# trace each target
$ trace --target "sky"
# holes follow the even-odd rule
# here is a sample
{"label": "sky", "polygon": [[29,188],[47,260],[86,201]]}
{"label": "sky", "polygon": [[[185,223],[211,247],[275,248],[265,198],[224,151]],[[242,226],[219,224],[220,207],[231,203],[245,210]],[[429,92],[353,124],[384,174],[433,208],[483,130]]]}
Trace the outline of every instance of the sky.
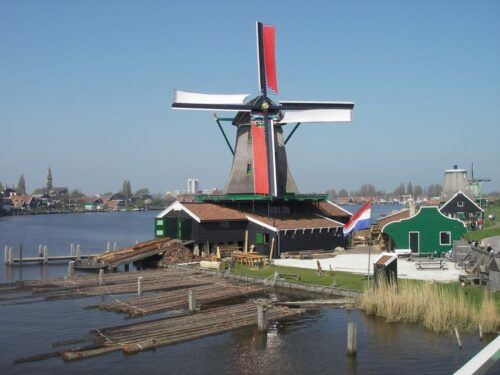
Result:
{"label": "sky", "polygon": [[[279,95],[276,100],[334,100],[355,102],[354,121],[348,124],[311,124],[301,126],[286,146],[291,171],[301,192],[323,192],[330,187],[356,189],[367,182],[390,192],[401,182],[425,185],[443,182],[444,171],[456,164],[467,169],[475,162],[475,176],[493,178],[483,187],[485,191],[500,190],[500,1],[212,1],[42,1],[1,0],[0,5],[0,183],[16,184],[21,173],[25,175],[28,191],[43,186],[47,168],[51,166],[55,185],[77,188],[89,194],[120,190],[124,178],[131,181],[133,191],[146,186],[154,193],[186,188],[187,178],[199,178],[201,188],[224,187],[233,158],[209,111],[174,111],[170,108],[173,89],[213,93],[258,93],[255,26],[257,20],[277,26],[276,54]],[[230,139],[234,142],[234,127],[225,124]]]}

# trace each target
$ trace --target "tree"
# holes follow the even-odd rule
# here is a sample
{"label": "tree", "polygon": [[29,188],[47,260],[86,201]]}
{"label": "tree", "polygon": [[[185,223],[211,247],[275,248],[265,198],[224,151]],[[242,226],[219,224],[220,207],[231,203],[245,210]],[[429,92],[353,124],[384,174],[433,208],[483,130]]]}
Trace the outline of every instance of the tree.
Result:
{"label": "tree", "polygon": [[421,186],[420,185],[416,185],[414,188],[414,193],[415,197],[421,197],[423,193],[423,190]]}
{"label": "tree", "polygon": [[413,195],[413,186],[411,181],[410,181],[407,186],[407,190],[406,191],[408,195]]}
{"label": "tree", "polygon": [[367,197],[367,196],[371,197],[375,196],[375,194],[376,190],[374,185],[370,184],[363,184],[360,188],[358,194],[361,196],[363,196]]}
{"label": "tree", "polygon": [[139,196],[150,195],[150,192],[148,188],[142,188],[138,190],[137,190],[135,194],[135,195]]}
{"label": "tree", "polygon": [[76,189],[70,192],[69,197],[72,199],[79,199],[85,196],[80,190]]}
{"label": "tree", "polygon": [[125,179],[122,185],[122,189],[121,193],[127,198],[130,198],[132,194],[130,181],[126,180]]}
{"label": "tree", "polygon": [[18,184],[16,189],[16,193],[22,195],[26,194],[26,184],[25,180],[24,175],[22,175],[19,177]]}
{"label": "tree", "polygon": [[346,189],[341,189],[339,192],[339,197],[348,197],[349,194],[348,193]]}
{"label": "tree", "polygon": [[333,188],[326,190],[326,194],[328,195],[328,198],[332,200],[338,197],[338,195],[337,191]]}
{"label": "tree", "polygon": [[402,183],[394,190],[393,195],[397,197],[405,194],[405,187],[404,183]]}

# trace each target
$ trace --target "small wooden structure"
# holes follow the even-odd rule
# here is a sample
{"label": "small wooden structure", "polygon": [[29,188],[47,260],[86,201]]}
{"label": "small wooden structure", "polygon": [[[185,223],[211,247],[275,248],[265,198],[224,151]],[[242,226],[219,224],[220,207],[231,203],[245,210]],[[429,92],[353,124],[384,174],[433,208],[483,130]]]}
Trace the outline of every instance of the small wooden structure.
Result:
{"label": "small wooden structure", "polygon": [[262,255],[257,253],[245,253],[236,251],[232,253],[232,260],[235,262],[243,264],[243,265],[256,266],[264,265],[267,261],[268,259],[266,255]]}
{"label": "small wooden structure", "polygon": [[375,284],[380,280],[384,280],[389,283],[397,282],[397,255],[390,253],[381,253],[375,260],[373,264],[374,268],[374,272]]}

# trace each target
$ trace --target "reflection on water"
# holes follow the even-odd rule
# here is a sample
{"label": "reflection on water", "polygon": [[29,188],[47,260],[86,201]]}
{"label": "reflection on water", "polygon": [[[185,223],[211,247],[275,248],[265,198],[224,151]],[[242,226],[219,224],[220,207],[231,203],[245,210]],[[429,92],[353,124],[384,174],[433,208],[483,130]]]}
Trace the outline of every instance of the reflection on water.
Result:
{"label": "reflection on water", "polygon": [[[286,322],[271,322],[269,332],[259,333],[256,328],[247,328],[130,356],[117,353],[66,364],[57,358],[41,362],[16,365],[10,364],[13,357],[53,351],[52,342],[84,336],[92,329],[125,323],[123,315],[99,310],[83,310],[84,306],[100,302],[101,296],[83,299],[8,306],[8,301],[0,302],[0,374],[102,373],[133,374],[141,373],[204,374],[381,374],[394,373],[417,374],[449,374],[458,368],[490,341],[492,336],[480,343],[477,336],[467,335],[462,338],[464,349],[459,351],[452,335],[435,335],[414,324],[389,324],[356,311],[326,308],[312,310],[300,317]],[[107,241],[117,242],[120,246],[151,238],[152,218],[156,212],[132,213],[31,216],[0,220],[0,251],[4,245],[12,246],[22,241],[26,249],[35,250],[39,242],[49,244],[49,249],[63,254],[68,253],[70,242],[80,243],[83,251],[103,249]],[[0,267],[0,279],[4,282],[26,279],[36,279],[65,275],[68,266],[59,265],[12,267]],[[358,356],[352,359],[346,355],[347,322],[354,320],[358,327]],[[147,320],[168,316],[163,313],[141,318]],[[291,299],[306,298],[303,293],[286,297]],[[500,364],[496,365],[489,373],[500,373]]]}

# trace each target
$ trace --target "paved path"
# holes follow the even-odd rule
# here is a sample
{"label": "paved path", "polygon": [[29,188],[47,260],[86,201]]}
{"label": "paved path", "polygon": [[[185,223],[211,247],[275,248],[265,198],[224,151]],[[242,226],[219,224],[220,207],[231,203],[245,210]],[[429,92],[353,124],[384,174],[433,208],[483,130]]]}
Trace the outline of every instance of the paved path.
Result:
{"label": "paved path", "polygon": [[[447,282],[458,281],[459,275],[465,275],[465,271],[456,269],[453,262],[446,261],[448,268],[447,270],[418,270],[414,262],[407,261],[407,258],[400,258],[398,261],[398,277],[406,279],[425,280],[432,280],[442,282]],[[319,261],[323,270],[341,271],[360,274],[366,274],[368,270],[368,254],[341,254],[333,258],[321,259]],[[298,259],[277,259],[273,261],[275,265],[313,269],[317,269],[317,259],[308,259],[304,260]],[[379,254],[371,254],[370,269],[370,273],[373,273],[373,262]]]}
{"label": "paved path", "polygon": [[500,236],[496,236],[492,237],[486,238],[481,241],[481,243],[485,245],[490,244],[497,252],[500,251]]}

